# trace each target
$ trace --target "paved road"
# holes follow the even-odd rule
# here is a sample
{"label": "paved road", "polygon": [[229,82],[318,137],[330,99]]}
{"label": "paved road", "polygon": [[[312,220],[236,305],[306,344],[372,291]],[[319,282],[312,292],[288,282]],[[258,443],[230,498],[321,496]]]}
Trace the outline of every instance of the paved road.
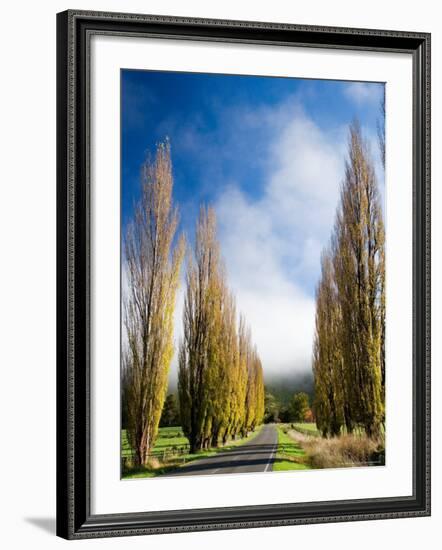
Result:
{"label": "paved road", "polygon": [[234,449],[219,453],[213,456],[197,460],[183,466],[175,471],[168,474],[168,476],[224,474],[251,472],[260,472],[271,471],[272,469],[277,447],[277,429],[272,425],[264,425],[260,433],[249,442],[241,445]]}

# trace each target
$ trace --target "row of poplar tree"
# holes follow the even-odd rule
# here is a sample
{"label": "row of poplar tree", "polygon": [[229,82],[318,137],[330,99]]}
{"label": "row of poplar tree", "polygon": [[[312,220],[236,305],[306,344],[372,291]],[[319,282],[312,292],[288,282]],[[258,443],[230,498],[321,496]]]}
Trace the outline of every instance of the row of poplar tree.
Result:
{"label": "row of poplar tree", "polygon": [[317,425],[324,436],[337,436],[344,432],[351,433],[357,428],[363,428],[368,437],[376,437],[381,434],[385,418],[385,236],[382,209],[373,161],[359,125],[356,121],[351,125],[349,134],[348,157],[333,229],[329,246],[323,251],[321,259],[321,277],[316,290],[316,306],[315,335],[313,347],[313,367],[315,383],[315,401],[314,406]]}
{"label": "row of poplar tree", "polygon": [[174,314],[183,260],[187,256],[186,286],[183,319],[184,334],[179,346],[179,370],[178,393],[182,428],[190,443],[191,452],[217,445],[239,435],[244,436],[262,422],[264,414],[264,389],[262,365],[251,338],[251,332],[242,316],[237,320],[235,299],[228,287],[226,274],[216,233],[216,218],[212,208],[201,208],[192,251],[186,245],[184,237],[177,238],[178,214],[172,199],[173,183],[170,145],[167,141],[158,145],[155,158],[146,160],[142,167],[140,198],[135,208],[133,221],[128,225],[124,245],[124,325],[122,387],[122,400],[127,429],[128,442],[133,450],[136,465],[145,465],[156,440],[167,389],[169,370],[173,355]]}
{"label": "row of poplar tree", "polygon": [[220,247],[216,235],[216,222],[214,209],[202,209],[197,224],[194,255],[188,260],[186,281],[187,285],[184,310],[184,336],[179,348],[179,371],[178,388],[182,428],[190,443],[191,452],[217,445],[221,439],[225,443],[228,438],[234,438],[239,434],[244,436],[264,420],[264,389],[262,365],[256,349],[252,343],[250,330],[241,316],[237,327],[235,297],[227,286],[225,269],[220,254]]}

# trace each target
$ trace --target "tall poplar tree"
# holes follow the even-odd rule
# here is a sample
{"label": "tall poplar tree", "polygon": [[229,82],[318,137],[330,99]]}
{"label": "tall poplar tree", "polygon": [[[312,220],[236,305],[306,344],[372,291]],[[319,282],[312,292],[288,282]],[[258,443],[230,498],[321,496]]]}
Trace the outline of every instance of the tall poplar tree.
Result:
{"label": "tall poplar tree", "polygon": [[341,203],[338,212],[336,228],[335,273],[342,318],[342,346],[347,393],[353,419],[364,427],[368,436],[374,436],[379,434],[384,415],[384,403],[382,385],[382,316],[384,265],[384,228],[375,171],[367,146],[362,137],[359,123],[353,123],[350,129],[349,149],[345,175],[341,192]]}
{"label": "tall poplar tree", "polygon": [[194,255],[189,254],[187,265],[186,292],[183,318],[184,338],[180,344],[179,361],[179,379],[178,383],[180,406],[183,430],[190,442],[191,452],[195,452],[208,445],[212,435],[212,421],[213,415],[210,406],[211,375],[214,369],[209,374],[209,368],[213,366],[215,341],[220,322],[219,302],[220,298],[220,284],[222,269],[219,246],[216,236],[216,222],[214,209],[202,207],[197,224]]}
{"label": "tall poplar tree", "polygon": [[385,346],[385,238],[382,212],[374,167],[368,148],[362,137],[360,125],[356,122],[351,125],[346,168],[331,241],[331,250],[324,253],[322,261],[322,272],[316,298],[316,328],[313,355],[313,366],[315,377],[315,408],[320,428],[324,434],[337,435],[340,424],[344,423],[348,432],[352,432],[356,425],[363,426],[367,435],[375,437],[379,434],[385,413],[384,392],[385,368],[384,350]]}
{"label": "tall poplar tree", "polygon": [[208,343],[207,393],[211,430],[209,446],[217,447],[221,437],[225,440],[228,433],[229,421],[235,404],[232,398],[233,375],[237,357],[235,343],[236,337],[235,314],[235,301],[233,296],[229,291],[225,282],[225,276],[220,272],[218,282],[218,286],[216,299],[212,305],[212,320]]}
{"label": "tall poplar tree", "polygon": [[315,335],[313,351],[313,367],[315,386],[315,406],[317,426],[324,436],[335,436],[340,434],[343,421],[344,393],[342,356],[340,336],[341,319],[334,277],[332,258],[330,251],[325,249],[321,258],[321,278],[316,291],[316,302]]}
{"label": "tall poplar tree", "polygon": [[[385,399],[385,251],[383,246],[380,255],[380,306],[381,328],[381,363],[383,399]],[[385,85],[383,92],[380,105],[380,118],[378,126],[378,141],[380,154],[383,167],[385,172],[386,160],[385,122],[386,112],[386,106]],[[385,421],[385,414],[384,416],[384,423]]]}
{"label": "tall poplar tree", "polygon": [[254,430],[258,425],[262,424],[264,419],[265,405],[265,389],[264,382],[263,369],[262,364],[255,346],[254,355],[254,359],[255,365],[254,369],[255,379],[256,403],[255,422],[252,429]]}
{"label": "tall poplar tree", "polygon": [[254,431],[255,427],[263,422],[264,414],[264,397],[265,397],[262,365],[256,347],[253,347],[250,328],[246,326],[244,319],[240,324],[239,341],[239,347],[240,361],[244,362],[247,375],[246,380],[246,384],[244,412],[244,418],[241,432],[244,436],[250,431]]}
{"label": "tall poplar tree", "polygon": [[176,293],[179,282],[179,274],[184,252],[184,241],[182,237],[174,247],[174,242],[178,221],[178,214],[172,202],[173,178],[169,142],[158,144],[155,160],[146,160],[142,168],[141,181],[141,195],[135,210],[134,221],[128,225],[124,243],[125,273],[127,280],[127,289],[124,299],[124,323],[126,335],[123,363],[124,371],[125,409],[129,442],[135,453],[135,460],[138,465],[144,465],[155,442],[167,387],[168,374],[173,353],[173,317]]}

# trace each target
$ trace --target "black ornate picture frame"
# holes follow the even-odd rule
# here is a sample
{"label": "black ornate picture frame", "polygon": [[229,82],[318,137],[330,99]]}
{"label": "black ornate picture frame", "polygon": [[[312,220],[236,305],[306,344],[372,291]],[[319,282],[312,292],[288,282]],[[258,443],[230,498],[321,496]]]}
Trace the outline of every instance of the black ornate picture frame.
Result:
{"label": "black ornate picture frame", "polygon": [[[430,34],[423,33],[200,19],[68,10],[57,15],[57,534],[64,538],[73,539],[226,529],[425,516],[430,515]],[[90,418],[91,404],[90,381],[90,226],[92,213],[90,206],[90,151],[89,104],[90,39],[95,34],[141,37],[145,36],[177,40],[213,41],[412,54],[413,63],[413,435],[413,496],[370,499],[259,505],[166,511],[92,515],[90,504]]]}

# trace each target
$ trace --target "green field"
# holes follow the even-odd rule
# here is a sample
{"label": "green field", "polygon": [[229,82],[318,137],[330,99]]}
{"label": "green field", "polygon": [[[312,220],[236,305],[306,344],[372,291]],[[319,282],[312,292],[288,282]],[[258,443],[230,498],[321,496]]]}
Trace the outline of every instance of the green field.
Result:
{"label": "green field", "polygon": [[[159,463],[157,468],[150,468],[144,467],[123,471],[122,476],[125,479],[152,477],[164,474],[192,461],[202,458],[212,456],[220,452],[224,452],[250,441],[259,434],[262,426],[259,426],[255,431],[251,433],[245,438],[229,441],[227,445],[201,451],[191,454],[187,452],[189,448],[188,440],[184,435],[180,427],[174,427],[160,428],[158,438],[152,452],[153,457],[158,459]],[[126,434],[126,430],[122,430],[122,456],[130,457],[131,453]]]}
{"label": "green field", "polygon": [[273,471],[301,470],[312,469],[307,462],[307,456],[306,454],[299,444],[290,437],[287,432],[290,428],[290,425],[277,425],[278,435],[278,448],[275,461],[273,465]]}
{"label": "green field", "polygon": [[[321,437],[321,433],[317,428],[316,423],[312,422],[305,422],[301,423],[294,423],[290,426],[297,431],[306,435],[310,435],[316,437]],[[355,426],[353,433],[356,436],[365,436],[365,432],[364,428],[360,426]],[[341,427],[341,434],[344,435],[347,433],[345,427]],[[381,434],[384,435],[385,431],[384,426],[381,426]]]}
{"label": "green field", "polygon": [[294,429],[306,435],[311,435],[317,437],[321,435],[317,427],[315,422],[305,422],[301,423],[295,423],[292,425]]}
{"label": "green field", "polygon": [[[160,456],[165,452],[181,451],[189,446],[188,440],[184,435],[180,426],[176,427],[166,427],[160,428],[157,440],[153,450],[153,454]],[[131,450],[127,439],[126,430],[123,429],[121,433],[122,456],[131,456]]]}

